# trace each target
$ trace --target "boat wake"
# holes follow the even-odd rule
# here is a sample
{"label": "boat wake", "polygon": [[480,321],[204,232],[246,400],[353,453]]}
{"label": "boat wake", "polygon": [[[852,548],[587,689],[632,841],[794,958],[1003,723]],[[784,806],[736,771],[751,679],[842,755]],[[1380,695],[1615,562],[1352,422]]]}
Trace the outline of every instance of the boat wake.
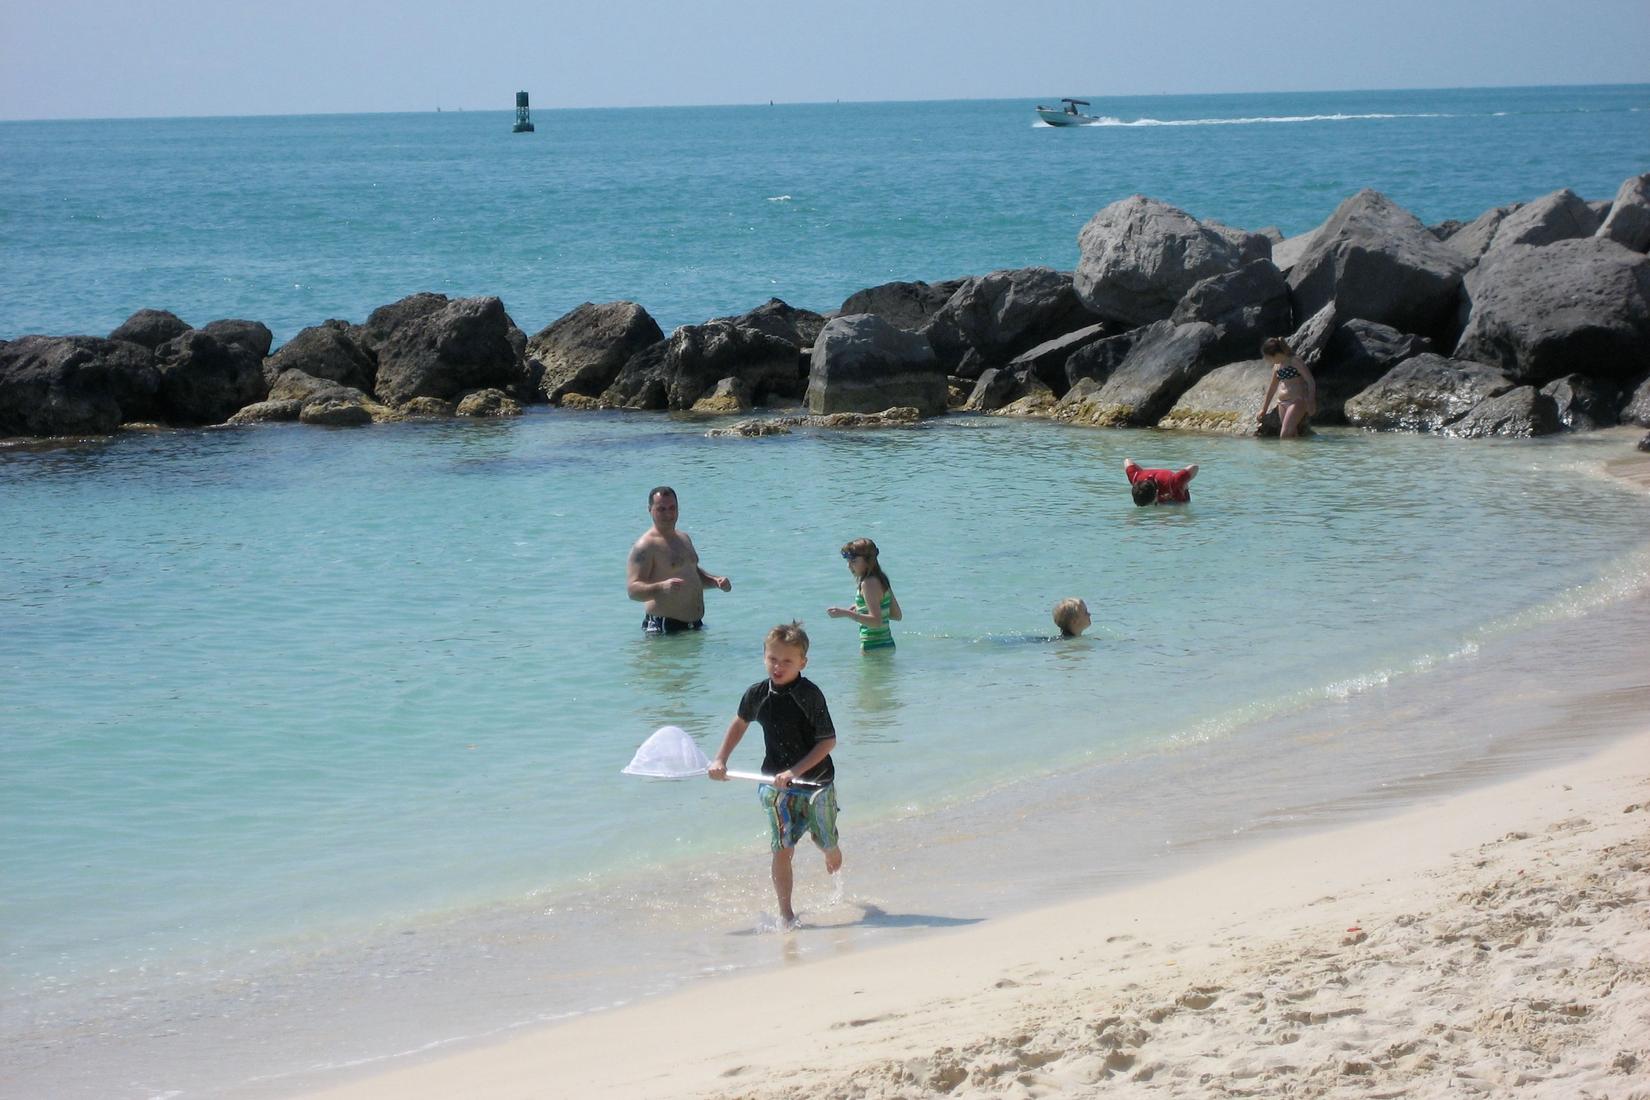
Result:
{"label": "boat wake", "polygon": [[1105,115],[1090,125],[1120,127],[1168,127],[1275,124],[1317,122],[1420,118],[1443,118],[1455,116],[1438,113],[1417,113],[1413,114],[1379,113],[1351,114],[1338,113],[1294,116],[1268,116],[1229,118],[1176,119],[1165,120],[1152,118],[1125,120]]}

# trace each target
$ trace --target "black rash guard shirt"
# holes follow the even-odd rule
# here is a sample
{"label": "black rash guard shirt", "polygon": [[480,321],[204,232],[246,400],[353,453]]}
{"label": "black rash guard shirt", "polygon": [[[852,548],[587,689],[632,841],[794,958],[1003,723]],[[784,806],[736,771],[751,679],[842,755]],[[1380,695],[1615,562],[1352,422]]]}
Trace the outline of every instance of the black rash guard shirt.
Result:
{"label": "black rash guard shirt", "polygon": [[[766,752],[761,771],[770,775],[789,769],[807,755],[819,741],[835,738],[835,729],[822,691],[810,679],[800,676],[788,685],[775,687],[768,678],[752,685],[741,698],[737,712],[739,719],[760,724],[763,731]],[[797,778],[823,784],[834,781],[834,763],[828,754],[817,766]]]}

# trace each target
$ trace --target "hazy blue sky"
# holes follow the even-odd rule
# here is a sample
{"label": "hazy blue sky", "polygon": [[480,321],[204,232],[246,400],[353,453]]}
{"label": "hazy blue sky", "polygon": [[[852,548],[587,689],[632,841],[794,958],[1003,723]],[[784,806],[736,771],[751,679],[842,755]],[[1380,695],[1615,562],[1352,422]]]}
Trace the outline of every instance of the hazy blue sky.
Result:
{"label": "hazy blue sky", "polygon": [[536,109],[601,105],[657,105],[794,101],[1089,96],[1203,92],[1584,83],[1650,82],[1650,0],[1295,0],[1164,0],[1130,3],[1101,0],[836,0],[609,0],[467,3],[450,0],[123,0],[0,0],[0,118],[34,118],[399,111],[435,108],[508,109],[518,88],[529,89]]}

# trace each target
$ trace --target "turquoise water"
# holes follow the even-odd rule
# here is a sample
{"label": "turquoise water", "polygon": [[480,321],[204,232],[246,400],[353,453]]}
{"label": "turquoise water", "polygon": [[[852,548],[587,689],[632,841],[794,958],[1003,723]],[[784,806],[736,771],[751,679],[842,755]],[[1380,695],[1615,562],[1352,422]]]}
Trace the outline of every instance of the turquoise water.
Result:
{"label": "turquoise water", "polygon": [[142,305],[170,309],[193,323],[234,315],[265,321],[281,340],[330,316],[360,321],[375,307],[416,291],[497,295],[529,334],[585,300],[638,300],[667,328],[746,310],[776,295],[798,306],[828,311],[856,290],[892,279],[940,279],[1023,265],[1075,266],[1077,230],[1102,206],[1138,191],[1230,224],[1305,232],[1361,186],[1380,189],[1425,220],[1469,219],[1491,206],[1570,187],[1589,199],[1611,199],[1622,179],[1650,168],[1650,87],[1524,88],[1096,99],[1094,110],[1125,124],[1062,130],[1035,124],[1030,101],[978,101],[536,112],[536,134],[511,135],[509,113],[0,123],[0,339],[28,333],[107,332]]}
{"label": "turquoise water", "polygon": [[[1329,431],[1299,445],[956,417],[912,431],[708,440],[703,420],[536,409],[518,421],[127,434],[98,444],[0,450],[0,919],[8,1060],[57,1095],[155,1095],[164,1082],[206,1090],[622,1001],[718,971],[775,962],[756,929],[772,905],[751,788],[630,780],[618,770],[658,725],[681,724],[713,750],[774,622],[800,617],[815,638],[809,669],[838,718],[847,886],[831,897],[812,862],[797,875],[800,903],[845,936],[945,927],[1129,879],[1166,843],[1202,844],[1315,805],[1342,805],[1485,753],[1482,728],[1354,721],[1333,708],[1456,667],[1574,616],[1618,610],[1649,584],[1650,502],[1598,473],[1622,437],[1481,443]],[[1235,224],[1307,230],[1358,186],[1377,186],[1430,221],[1567,186],[1598,199],[1650,163],[1649,87],[1150,98],[1095,105],[1118,123],[1070,132],[1031,126],[1029,104],[983,102],[540,113],[535,136],[509,136],[504,114],[0,124],[0,333],[106,331],[139,306],[266,320],[280,337],[420,290],[498,294],[529,332],[585,299],[636,298],[668,327],[782,298],[823,310],[866,284],[1076,260],[1076,231],[1099,206],[1138,190]],[[625,550],[646,526],[645,494],[672,482],[706,566],[733,579],[732,593],[712,593],[703,635],[646,640],[623,590]],[[836,547],[858,534],[876,538],[906,614],[893,656],[861,656],[853,627],[823,614],[853,592]],[[1202,464],[1188,509],[1133,509],[1120,470],[1129,457],[1150,465]],[[1050,606],[1067,594],[1087,598],[1096,626],[1080,641],[1051,641]],[[1085,775],[1081,809],[1047,793],[1066,774]],[[1273,732],[1325,706],[1338,718],[1273,740]],[[1621,660],[1610,634],[1594,663]]]}
{"label": "turquoise water", "polygon": [[[658,725],[681,724],[713,751],[742,688],[761,677],[760,638],[773,622],[802,619],[815,639],[809,672],[832,700],[856,820],[884,818],[1136,747],[1219,736],[1276,709],[1461,649],[1484,627],[1613,570],[1642,574],[1631,554],[1650,526],[1646,502],[1587,472],[1597,447],[1504,445],[1335,432],[1301,447],[967,418],[914,431],[711,440],[700,422],[541,410],[515,423],[402,425],[357,432],[283,428],[128,436],[103,446],[0,454],[0,601],[18,626],[0,638],[5,795],[0,813],[8,971],[26,987],[86,968],[146,963],[183,949],[210,954],[266,938],[581,886],[639,864],[738,849],[759,822],[728,789],[662,788],[617,773]],[[674,483],[705,565],[734,579],[731,594],[711,593],[704,635],[646,640],[622,588],[625,550],[646,525],[645,495],[659,481]],[[906,614],[892,659],[859,654],[854,629],[823,614],[853,591],[835,548],[858,534],[875,538]],[[1188,509],[1134,509],[1120,476],[1123,460],[1203,466]],[[1051,605],[1066,594],[1085,597],[1097,624],[1083,641],[1048,641]]]}

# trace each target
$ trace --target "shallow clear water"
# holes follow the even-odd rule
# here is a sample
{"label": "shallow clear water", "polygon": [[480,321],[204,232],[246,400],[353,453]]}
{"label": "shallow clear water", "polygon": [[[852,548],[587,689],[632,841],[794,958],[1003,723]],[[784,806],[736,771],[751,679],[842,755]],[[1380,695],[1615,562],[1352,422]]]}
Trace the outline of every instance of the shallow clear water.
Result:
{"label": "shallow clear water", "polygon": [[893,279],[938,280],[1012,266],[1074,267],[1079,229],[1099,208],[1137,191],[1228,224],[1305,232],[1361,187],[1379,189],[1426,221],[1472,218],[1489,207],[1569,187],[1589,199],[1611,199],[1622,180],[1650,166],[1650,85],[1589,88],[1517,88],[1114,98],[1092,109],[1123,124],[1059,130],[1036,122],[1029,101],[971,101],[536,112],[536,134],[510,134],[510,112],[345,116],[0,123],[0,339],[32,332],[106,334],[140,306],[170,309],[194,324],[229,315],[265,321],[281,341],[331,316],[361,322],[373,308],[417,291],[497,295],[529,334],[586,300],[638,300],[667,328],[746,310],[776,295],[799,307],[829,311],[858,289]]}
{"label": "shallow clear water", "polygon": [[[963,418],[912,431],[706,439],[703,422],[541,410],[521,420],[326,431],[295,426],[151,435],[45,453],[0,452],[0,604],[19,627],[0,636],[5,796],[0,812],[8,972],[24,987],[186,952],[212,954],[263,938],[586,885],[629,867],[739,848],[761,824],[740,793],[647,783],[617,772],[658,725],[681,724],[713,751],[742,688],[761,677],[760,638],[772,623],[801,618],[815,639],[808,674],[825,689],[841,731],[838,765],[854,822],[975,795],[1004,781],[1168,741],[1216,737],[1262,715],[1461,648],[1485,626],[1613,570],[1638,578],[1647,502],[1588,472],[1597,445],[1499,445],[1333,431],[1300,446]],[[674,483],[705,565],[734,579],[731,594],[709,593],[703,635],[647,640],[622,589],[625,549],[646,526],[645,495],[656,482]],[[905,612],[894,655],[860,655],[853,627],[823,614],[853,591],[835,548],[858,534],[876,539]],[[1150,464],[1202,463],[1189,508],[1135,509],[1120,474],[1126,456]],[[1051,641],[1050,606],[1065,594],[1088,600],[1096,626],[1080,641]]]}

